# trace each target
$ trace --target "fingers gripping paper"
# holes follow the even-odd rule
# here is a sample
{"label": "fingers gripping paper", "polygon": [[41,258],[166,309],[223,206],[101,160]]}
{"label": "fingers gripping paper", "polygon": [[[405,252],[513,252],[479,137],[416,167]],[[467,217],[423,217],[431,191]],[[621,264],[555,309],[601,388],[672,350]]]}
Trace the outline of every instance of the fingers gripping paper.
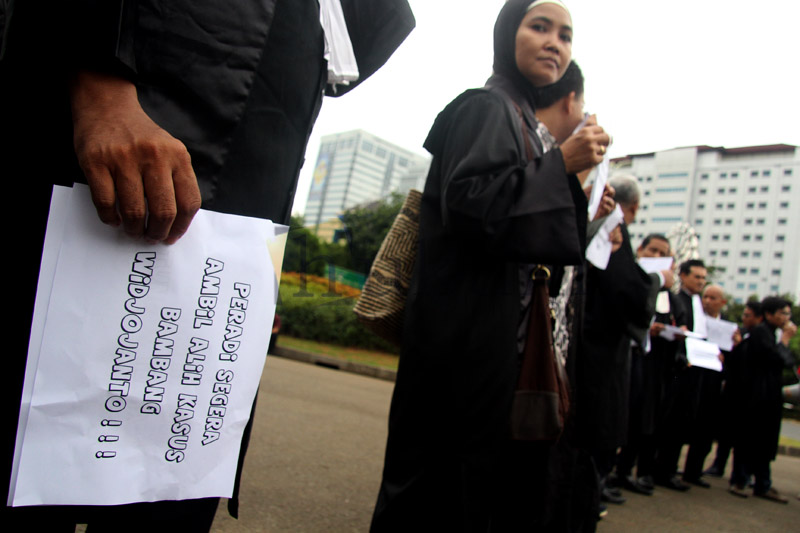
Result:
{"label": "fingers gripping paper", "polygon": [[277,295],[277,280],[267,243],[272,242],[277,256],[285,239],[285,228],[264,220],[200,211],[185,236],[175,245],[152,245],[128,238],[120,230],[98,223],[86,186],[76,186],[73,191],[54,194],[41,275],[46,278],[48,257],[55,266],[51,279],[40,280],[25,383],[9,502],[13,506],[50,504],[69,505],[107,505],[149,501],[231,496],[243,429],[249,416],[267,351]]}

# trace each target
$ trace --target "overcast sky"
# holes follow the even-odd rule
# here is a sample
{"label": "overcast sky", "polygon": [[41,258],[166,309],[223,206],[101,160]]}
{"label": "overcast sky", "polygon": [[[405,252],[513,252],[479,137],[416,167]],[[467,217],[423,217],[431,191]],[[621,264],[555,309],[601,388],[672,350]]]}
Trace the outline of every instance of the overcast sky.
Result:
{"label": "overcast sky", "polygon": [[[730,147],[782,143],[800,145],[800,71],[798,55],[800,48],[800,4],[783,0],[760,0],[756,3],[733,0],[673,0],[667,3],[642,0],[565,0],[572,13],[574,32],[573,55],[586,77],[586,110],[597,114],[599,123],[614,136],[611,157],[701,144]],[[307,150],[293,211],[303,213],[321,136],[361,128],[408,149],[425,154],[422,144],[437,113],[464,89],[482,86],[492,69],[492,29],[503,0],[410,0],[418,25],[385,66],[362,85],[341,98],[325,98]]]}

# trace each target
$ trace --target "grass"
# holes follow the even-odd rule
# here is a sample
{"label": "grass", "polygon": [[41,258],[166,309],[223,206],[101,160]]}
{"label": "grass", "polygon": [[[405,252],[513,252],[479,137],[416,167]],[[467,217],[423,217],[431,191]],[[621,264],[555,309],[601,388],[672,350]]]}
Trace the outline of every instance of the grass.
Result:
{"label": "grass", "polygon": [[364,364],[371,366],[396,370],[398,362],[399,355],[359,348],[352,348],[329,344],[282,335],[277,338],[277,346],[326,356],[348,361]]}
{"label": "grass", "polygon": [[798,440],[790,438],[784,436],[780,436],[779,443],[781,445],[789,446],[791,447],[800,448],[800,440]]}

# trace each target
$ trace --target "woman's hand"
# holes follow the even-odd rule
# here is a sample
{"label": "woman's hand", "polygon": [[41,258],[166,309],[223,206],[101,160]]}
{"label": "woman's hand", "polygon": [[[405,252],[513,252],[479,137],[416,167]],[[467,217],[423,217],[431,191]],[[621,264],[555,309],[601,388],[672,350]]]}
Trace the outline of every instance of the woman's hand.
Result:
{"label": "woman's hand", "polygon": [[174,243],[188,228],[201,203],[199,188],[191,164],[190,157],[184,145],[152,121],[140,106],[135,86],[127,80],[113,76],[83,71],[75,76],[71,84],[71,99],[74,133],[74,144],[78,161],[86,176],[98,215],[104,223],[116,226],[121,223],[125,232],[134,237],[144,236],[148,241]]}
{"label": "woman's hand", "polygon": [[575,174],[599,164],[603,159],[610,141],[610,136],[597,124],[596,116],[592,115],[588,118],[585,126],[575,134],[569,137],[560,147],[564,161],[565,167],[568,174]]}

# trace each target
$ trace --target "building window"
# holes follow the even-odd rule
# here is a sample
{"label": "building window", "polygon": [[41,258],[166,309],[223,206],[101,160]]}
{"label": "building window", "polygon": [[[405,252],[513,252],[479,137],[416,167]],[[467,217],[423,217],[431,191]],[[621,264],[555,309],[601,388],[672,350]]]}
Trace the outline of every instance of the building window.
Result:
{"label": "building window", "polygon": [[761,202],[758,204],[758,208],[760,209],[764,209],[767,208],[767,202]]}
{"label": "building window", "polygon": [[771,175],[771,171],[769,170],[763,170],[762,172],[762,176],[767,177],[769,177]]}
{"label": "building window", "polygon": [[707,190],[703,188],[699,190],[699,194],[703,195],[706,194]]}
{"label": "building window", "polygon": [[736,284],[736,288],[742,290],[745,288],[745,283],[741,282],[739,282]]}
{"label": "building window", "polygon": [[717,193],[720,194],[724,194],[725,190],[724,188],[718,188]]}
{"label": "building window", "polygon": [[760,218],[756,220],[756,224],[759,225],[764,225],[765,223],[765,219],[761,218]]}
{"label": "building window", "polygon": [[737,192],[737,189],[734,187],[732,187],[728,189],[728,192],[731,194],[733,194]]}
{"label": "building window", "polygon": [[746,274],[747,270],[745,267],[739,267],[738,270],[738,274]]}
{"label": "building window", "polygon": [[755,207],[755,203],[753,202],[749,202],[746,204],[746,208],[749,209],[753,209]]}
{"label": "building window", "polygon": [[748,285],[748,290],[754,291],[757,290],[757,284],[755,283],[751,283],[749,284]]}
{"label": "building window", "polygon": [[745,234],[742,236],[742,240],[745,241],[750,241],[751,239],[751,235],[749,234]]}
{"label": "building window", "polygon": [[756,234],[755,236],[755,240],[759,242],[763,241],[763,235],[761,234]]}
{"label": "building window", "polygon": [[401,157],[398,162],[398,165],[401,167],[407,167],[408,165],[408,160],[407,158],[403,158]]}
{"label": "building window", "polygon": [[368,141],[364,141],[362,145],[362,149],[366,152],[368,153],[372,153],[374,148],[374,145]]}
{"label": "building window", "polygon": [[749,193],[755,193],[757,190],[757,188],[755,187],[749,187],[748,190]]}
{"label": "building window", "polygon": [[718,209],[722,209],[724,204],[722,203],[717,203],[716,205],[715,203],[715,208]]}
{"label": "building window", "polygon": [[378,147],[375,152],[375,155],[380,158],[385,158],[387,154],[386,150],[384,148]]}
{"label": "building window", "polygon": [[721,273],[726,273],[727,269],[726,267],[717,267],[717,271]]}
{"label": "building window", "polygon": [[756,258],[760,258],[762,256],[762,252],[760,251],[754,251],[753,253],[753,257]]}
{"label": "building window", "polygon": [[781,275],[781,269],[772,269],[771,272],[772,275],[779,276]]}
{"label": "building window", "polygon": [[[698,204],[698,209],[700,210],[705,209],[705,204],[701,203],[702,204]],[[787,205],[788,207],[788,202]]]}
{"label": "building window", "polygon": [[785,176],[789,176],[792,175],[792,170],[791,168],[788,168],[784,169],[783,173]]}
{"label": "building window", "polygon": [[770,292],[775,293],[777,293],[779,290],[779,286],[777,285],[771,285],[770,288]]}
{"label": "building window", "polygon": [[759,268],[755,267],[751,268],[750,269],[750,273],[751,275],[755,275],[759,274]]}
{"label": "building window", "polygon": [[654,207],[681,207],[685,206],[685,202],[654,202]]}
{"label": "building window", "polygon": [[767,192],[769,191],[769,187],[767,186],[763,186],[760,188],[760,192]]}
{"label": "building window", "polygon": [[680,222],[682,221],[681,217],[654,217],[651,222]]}
{"label": "building window", "polygon": [[717,256],[717,250],[711,250],[709,253],[711,254],[709,255],[713,257]]}
{"label": "building window", "polygon": [[733,219],[726,219],[725,221],[725,225],[732,225],[733,223]]}
{"label": "building window", "polygon": [[727,250],[722,250],[721,252],[721,256],[724,257],[728,257],[729,253],[729,251]]}
{"label": "building window", "polygon": [[735,203],[728,203],[727,205],[727,209],[735,209]]}
{"label": "building window", "polygon": [[730,241],[731,236],[729,235],[731,234],[726,234],[724,235],[723,236],[723,241]]}
{"label": "building window", "polygon": [[695,219],[695,225],[702,225],[703,223],[703,219]]}
{"label": "building window", "polygon": [[651,182],[653,178],[651,177],[653,176],[647,176],[646,179],[647,182]]}
{"label": "building window", "polygon": [[641,177],[637,177],[637,181],[640,183],[642,183],[644,180],[644,178],[640,176]]}
{"label": "building window", "polygon": [[718,241],[719,239],[719,235],[717,234],[712,234],[711,239],[713,241]]}
{"label": "building window", "polygon": [[758,172],[757,170],[753,170],[750,175],[752,176],[750,177],[754,177],[758,176]]}
{"label": "building window", "polygon": [[658,174],[658,178],[660,179],[665,178],[673,178],[688,177],[688,173],[686,172],[674,172],[670,173],[662,173]]}
{"label": "building window", "polygon": [[687,191],[687,187],[683,186],[681,187],[657,187],[655,190],[656,193],[662,193],[681,192],[685,192]]}
{"label": "building window", "polygon": [[787,219],[783,218],[781,218],[777,220],[779,226],[780,225],[786,225],[787,223]]}
{"label": "building window", "polygon": [[778,259],[782,259],[783,255],[783,252],[781,251],[776,251],[778,252],[774,252],[774,258]]}
{"label": "building window", "polygon": [[779,242],[784,242],[785,240],[785,235],[781,235],[776,235],[776,241]]}
{"label": "building window", "polygon": [[734,172],[731,174],[731,178],[734,179],[738,178],[738,172]]}
{"label": "building window", "polygon": [[780,208],[788,208],[789,206],[789,202],[781,202],[779,205]]}
{"label": "building window", "polygon": [[789,192],[791,189],[790,185],[783,185],[781,189],[783,193],[784,192]]}
{"label": "building window", "polygon": [[721,223],[721,219],[714,219],[713,222],[714,225],[720,225]]}
{"label": "building window", "polygon": [[746,251],[740,251],[740,257],[749,257],[749,251],[744,250]]}
{"label": "building window", "polygon": [[744,220],[745,225],[752,225],[753,221],[754,220],[749,218]]}
{"label": "building window", "polygon": [[701,179],[703,180],[707,180],[709,177],[710,176],[706,173],[702,174],[701,175]]}

